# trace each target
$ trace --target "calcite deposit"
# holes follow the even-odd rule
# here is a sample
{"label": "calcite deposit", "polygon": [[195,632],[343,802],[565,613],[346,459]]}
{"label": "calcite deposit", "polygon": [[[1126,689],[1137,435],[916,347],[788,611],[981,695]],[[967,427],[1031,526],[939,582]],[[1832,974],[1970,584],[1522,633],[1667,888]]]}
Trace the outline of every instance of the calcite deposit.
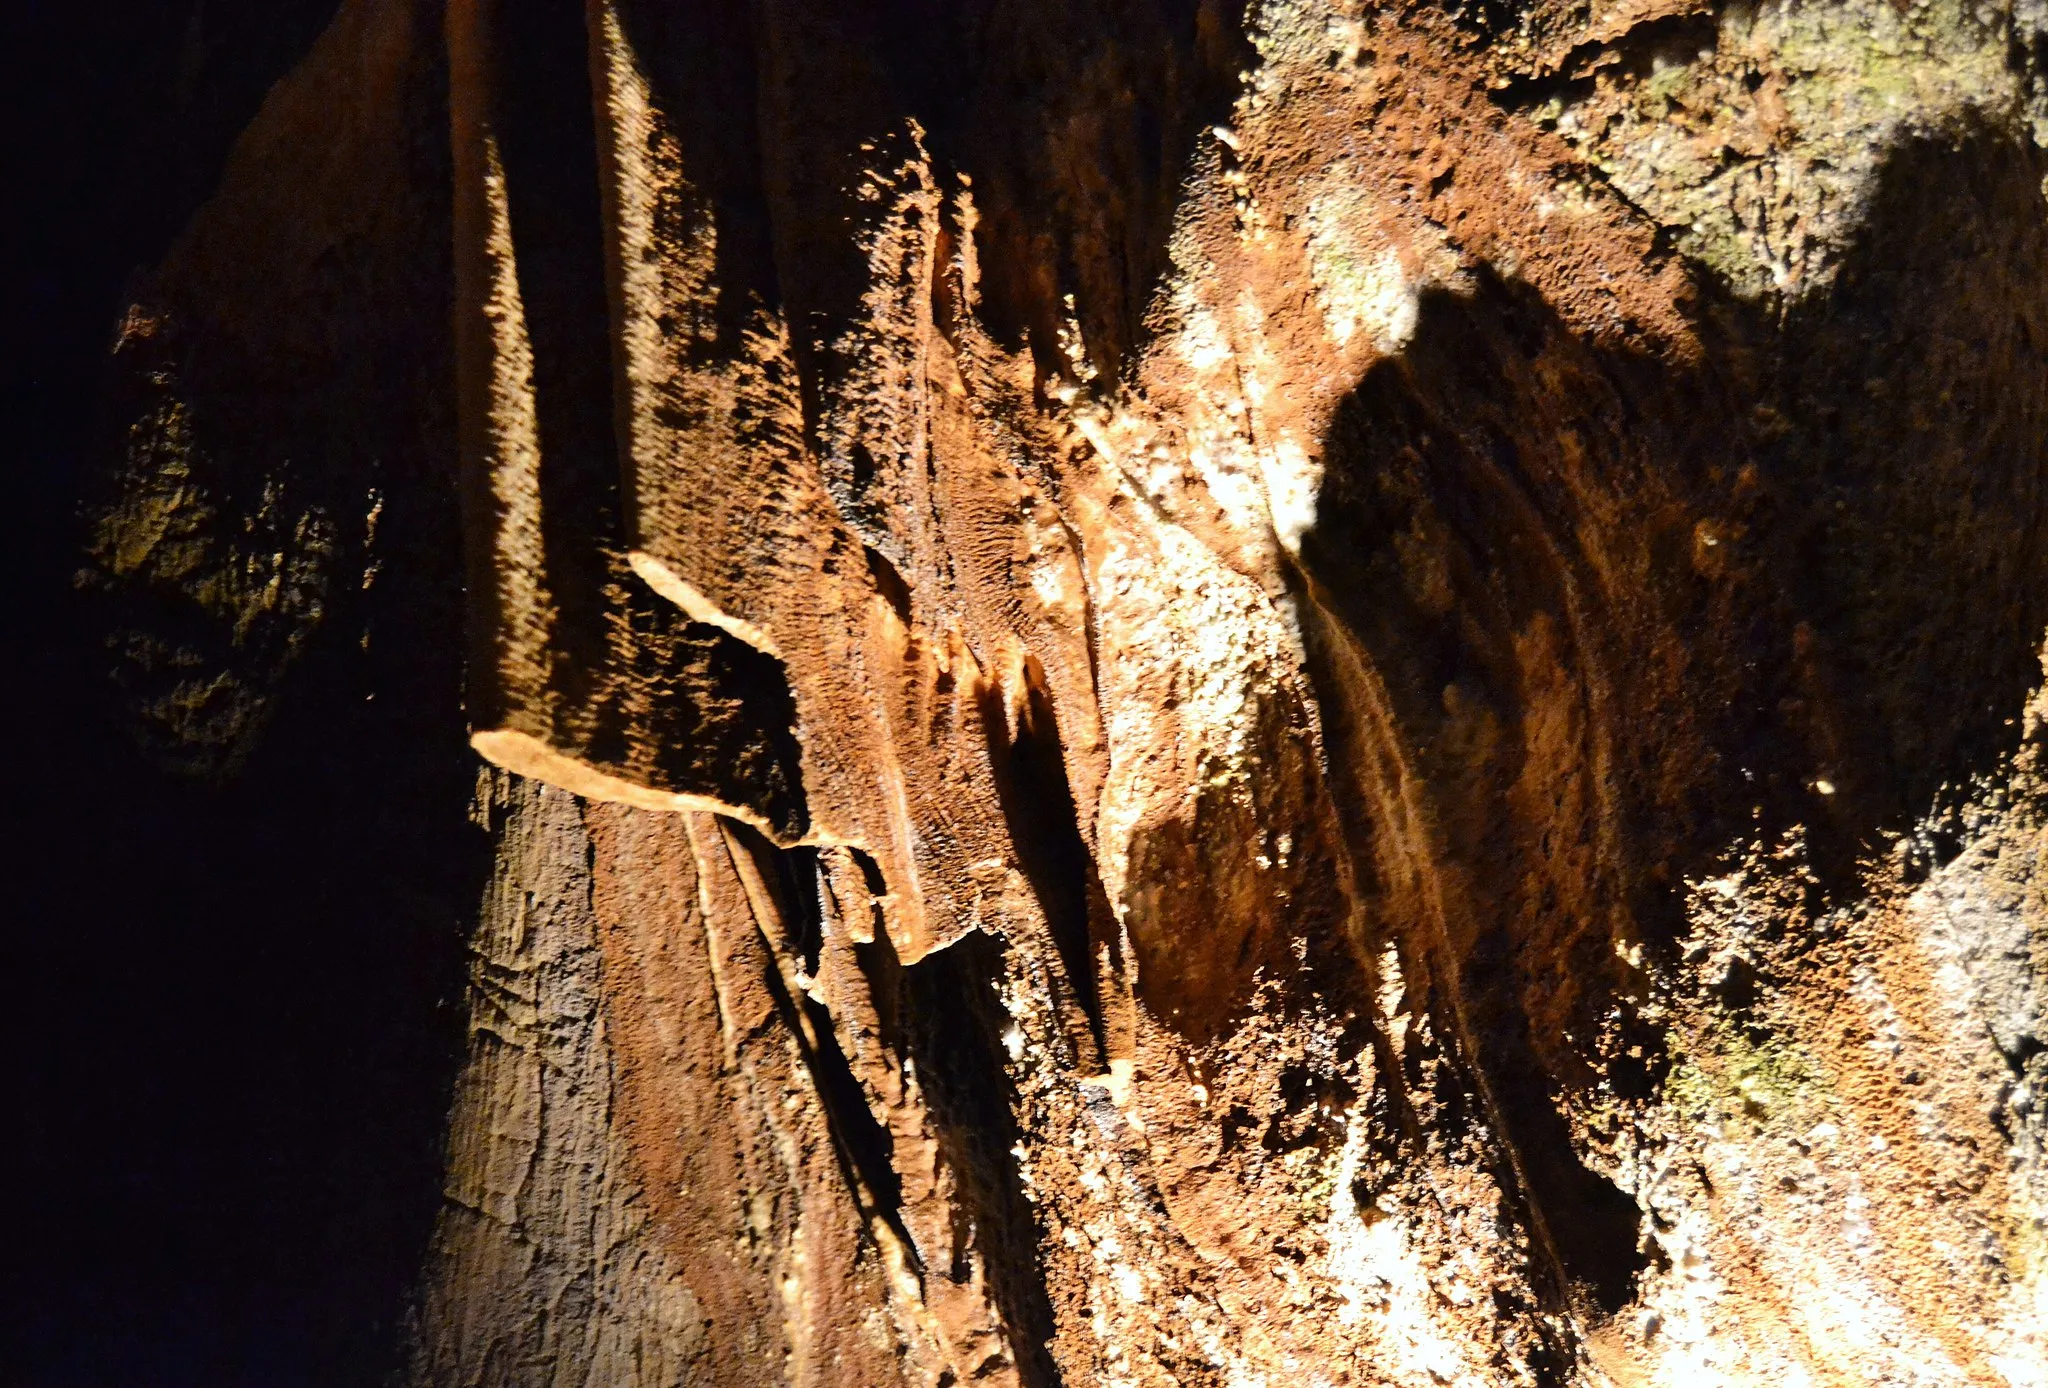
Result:
{"label": "calcite deposit", "polygon": [[309,646],[371,639],[362,592],[397,588],[421,691],[458,659],[496,865],[475,926],[469,1057],[450,1120],[447,1201],[408,1334],[418,1385],[1793,1385],[2048,1384],[2043,639],[2048,633],[2048,16],[2027,5],[1939,0],[1390,2],[1318,0],[354,0],[245,136],[216,196],[131,308],[119,334],[90,583],[106,592],[110,652],[150,741],[196,769],[228,775]]}

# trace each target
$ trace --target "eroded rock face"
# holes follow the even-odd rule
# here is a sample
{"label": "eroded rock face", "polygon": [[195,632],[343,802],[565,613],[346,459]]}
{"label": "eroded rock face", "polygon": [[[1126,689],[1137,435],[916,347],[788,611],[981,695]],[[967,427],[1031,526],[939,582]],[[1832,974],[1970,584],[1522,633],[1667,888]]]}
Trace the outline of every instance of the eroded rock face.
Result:
{"label": "eroded rock face", "polygon": [[2041,1383],[2043,1176],[2038,650],[2048,622],[2048,247],[2032,12],[1886,3],[1364,8],[1337,0],[675,5],[356,0],[250,133],[224,187],[122,330],[124,450],[95,558],[151,728],[208,765],[230,762],[305,642],[327,639],[387,510],[410,529],[392,562],[431,607],[442,503],[460,494],[468,707],[500,860],[477,934],[472,1056],[452,1119],[449,1201],[414,1329],[419,1383]]}

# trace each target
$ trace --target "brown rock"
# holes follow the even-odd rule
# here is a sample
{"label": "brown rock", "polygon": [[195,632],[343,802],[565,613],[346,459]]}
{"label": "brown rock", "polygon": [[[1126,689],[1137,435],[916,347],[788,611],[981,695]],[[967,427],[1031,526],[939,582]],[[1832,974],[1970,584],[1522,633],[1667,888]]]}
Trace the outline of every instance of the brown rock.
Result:
{"label": "brown rock", "polygon": [[[125,460],[95,560],[110,590],[169,583],[229,631],[145,711],[183,748],[234,745],[320,618],[320,587],[350,541],[298,501],[383,445],[242,461],[234,392],[270,380],[279,451],[358,411],[460,476],[469,716],[501,849],[479,924],[470,1058],[451,1125],[448,1203],[417,1313],[414,1378],[423,1383],[2038,1383],[2043,1377],[2043,1215],[2037,654],[2048,619],[2048,256],[2031,20],[1857,1],[1794,13],[1678,4],[1365,9],[1342,0],[825,4],[498,3],[356,0],[251,131],[224,187],[123,330]],[[451,305],[456,444],[431,430],[432,372],[384,394],[333,364],[386,340],[433,364]],[[453,265],[432,293],[407,290],[423,228],[445,230]],[[329,357],[267,359],[324,323],[345,336]],[[432,113],[448,162],[395,158]],[[368,267],[341,303],[316,296],[331,264]],[[201,473],[235,458],[235,512]]]}

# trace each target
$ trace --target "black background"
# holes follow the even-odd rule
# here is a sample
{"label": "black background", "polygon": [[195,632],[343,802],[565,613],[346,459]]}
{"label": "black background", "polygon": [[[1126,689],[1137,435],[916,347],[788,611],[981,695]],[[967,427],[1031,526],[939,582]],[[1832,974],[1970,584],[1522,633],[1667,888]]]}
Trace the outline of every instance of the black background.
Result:
{"label": "black background", "polygon": [[482,843],[447,802],[468,770],[459,749],[429,756],[379,740],[359,693],[290,699],[245,772],[225,787],[189,784],[157,772],[136,753],[111,715],[91,610],[70,586],[81,544],[74,503],[90,453],[111,328],[133,274],[157,262],[213,184],[233,139],[332,16],[334,0],[19,0],[0,7],[0,209],[0,401],[0,669],[4,669],[5,793],[0,795],[1,1145],[9,1171],[0,1244],[10,1285],[0,1297],[0,1385],[375,1384],[395,1367],[397,1336],[435,1210],[442,1125],[459,1042],[463,918],[480,883]]}

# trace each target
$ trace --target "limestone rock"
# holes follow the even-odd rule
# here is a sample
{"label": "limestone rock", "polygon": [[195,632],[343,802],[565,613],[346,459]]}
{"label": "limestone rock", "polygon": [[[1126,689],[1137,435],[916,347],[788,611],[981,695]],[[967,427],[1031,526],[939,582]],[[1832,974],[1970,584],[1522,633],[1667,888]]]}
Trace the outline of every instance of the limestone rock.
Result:
{"label": "limestone rock", "polygon": [[2048,260],[2039,15],[1956,3],[1387,5],[1318,0],[655,3],[351,0],[321,49],[271,98],[224,186],[122,330],[115,481],[92,571],[131,615],[142,592],[197,604],[193,637],[123,616],[146,717],[178,754],[215,756],[252,732],[368,538],[334,496],[430,518],[434,467],[460,496],[460,527],[414,524],[408,546],[463,548],[465,633],[466,700],[500,859],[477,926],[471,1053],[451,1123],[448,1201],[413,1328],[419,1384],[2032,1384],[2047,1381],[2040,650],[2048,619]]}

